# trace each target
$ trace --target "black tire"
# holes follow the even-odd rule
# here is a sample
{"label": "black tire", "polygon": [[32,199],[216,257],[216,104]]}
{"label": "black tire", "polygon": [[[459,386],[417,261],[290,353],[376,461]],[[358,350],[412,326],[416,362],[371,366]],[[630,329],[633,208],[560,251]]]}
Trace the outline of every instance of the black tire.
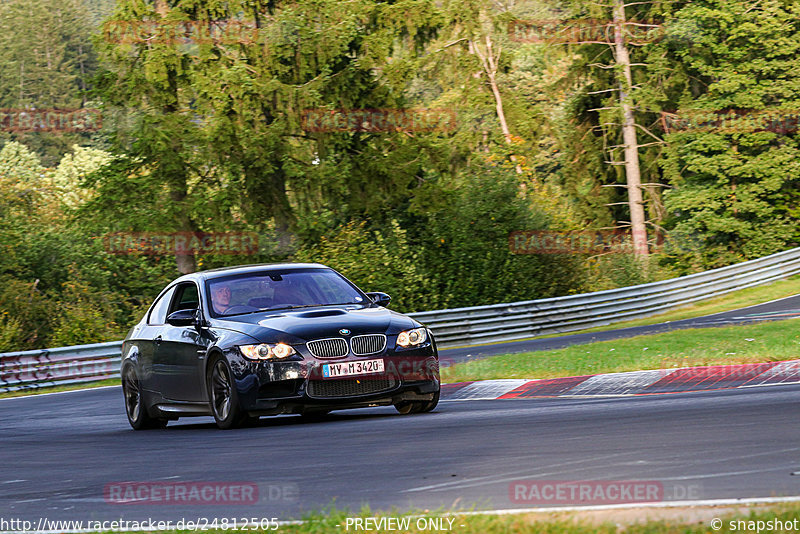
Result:
{"label": "black tire", "polygon": [[217,356],[210,364],[207,378],[210,406],[212,414],[218,427],[225,430],[236,428],[242,425],[249,416],[240,409],[238,395],[232,379],[231,373],[225,359]]}
{"label": "black tire", "polygon": [[143,400],[143,395],[141,385],[139,379],[133,366],[128,365],[122,373],[122,384],[126,413],[129,423],[134,430],[141,430],[163,428],[167,426],[167,419],[154,418],[150,416]]}
{"label": "black tire", "polygon": [[400,414],[405,415],[427,412],[434,410],[438,404],[441,392],[437,391],[434,394],[432,399],[427,401],[405,401],[395,404],[396,409]]}

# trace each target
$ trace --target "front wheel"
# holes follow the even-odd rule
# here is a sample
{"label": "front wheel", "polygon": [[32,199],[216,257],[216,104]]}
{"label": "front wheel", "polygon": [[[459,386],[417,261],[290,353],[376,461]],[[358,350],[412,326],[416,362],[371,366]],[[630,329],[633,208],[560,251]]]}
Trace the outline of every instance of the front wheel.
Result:
{"label": "front wheel", "polygon": [[401,414],[404,415],[419,413],[429,412],[436,408],[438,404],[440,396],[440,392],[436,391],[431,400],[415,401],[404,401],[395,405],[396,410]]}
{"label": "front wheel", "polygon": [[243,413],[239,405],[238,396],[230,371],[226,362],[223,358],[219,357],[211,364],[208,376],[208,387],[211,410],[217,425],[221,429],[230,429],[238,427],[247,419],[247,414]]}
{"label": "front wheel", "polygon": [[148,412],[143,400],[143,395],[141,385],[136,372],[133,367],[128,365],[122,375],[122,385],[127,417],[131,427],[135,430],[141,430],[157,428],[165,428],[168,420],[151,417]]}

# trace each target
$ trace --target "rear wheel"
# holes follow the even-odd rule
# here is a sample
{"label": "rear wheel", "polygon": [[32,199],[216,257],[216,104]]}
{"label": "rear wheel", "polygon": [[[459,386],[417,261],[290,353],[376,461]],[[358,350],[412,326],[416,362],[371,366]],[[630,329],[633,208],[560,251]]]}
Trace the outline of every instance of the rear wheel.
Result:
{"label": "rear wheel", "polygon": [[395,408],[400,414],[405,415],[418,413],[429,412],[436,408],[438,404],[440,396],[440,392],[438,391],[434,393],[432,400],[414,401],[405,401],[395,404]]}
{"label": "rear wheel", "polygon": [[146,406],[144,405],[141,385],[136,372],[133,367],[128,365],[122,375],[122,385],[125,403],[126,412],[128,420],[132,428],[136,430],[140,430],[158,428],[165,428],[167,425],[167,420],[152,417],[148,414]]}
{"label": "rear wheel", "polygon": [[243,413],[239,405],[238,397],[227,362],[219,356],[210,366],[208,377],[208,388],[210,400],[211,410],[217,425],[221,429],[229,429],[239,427],[247,418],[247,414]]}

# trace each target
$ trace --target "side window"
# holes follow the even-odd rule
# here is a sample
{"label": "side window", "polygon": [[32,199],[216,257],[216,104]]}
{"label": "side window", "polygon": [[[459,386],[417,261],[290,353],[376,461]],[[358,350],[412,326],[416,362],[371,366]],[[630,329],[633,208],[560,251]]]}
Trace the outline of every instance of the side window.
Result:
{"label": "side window", "polygon": [[176,296],[172,304],[167,315],[179,310],[196,309],[199,307],[199,298],[197,286],[193,283],[186,283],[178,286],[176,292]]}
{"label": "side window", "polygon": [[153,325],[165,324],[166,320],[167,312],[168,307],[173,295],[176,292],[174,287],[168,290],[164,293],[161,296],[153,305],[149,314],[147,323]]}

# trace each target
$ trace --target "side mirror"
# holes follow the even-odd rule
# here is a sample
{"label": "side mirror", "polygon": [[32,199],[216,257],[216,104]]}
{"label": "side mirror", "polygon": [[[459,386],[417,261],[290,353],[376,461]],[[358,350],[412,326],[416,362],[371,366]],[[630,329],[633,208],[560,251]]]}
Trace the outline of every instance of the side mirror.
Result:
{"label": "side mirror", "polygon": [[387,307],[391,300],[391,298],[388,294],[380,292],[368,292],[367,295],[371,299],[373,303],[383,307]]}
{"label": "side mirror", "polygon": [[185,326],[192,326],[198,324],[197,310],[193,309],[187,309],[183,310],[179,310],[172,313],[167,317],[166,322],[170,325],[178,327]]}

